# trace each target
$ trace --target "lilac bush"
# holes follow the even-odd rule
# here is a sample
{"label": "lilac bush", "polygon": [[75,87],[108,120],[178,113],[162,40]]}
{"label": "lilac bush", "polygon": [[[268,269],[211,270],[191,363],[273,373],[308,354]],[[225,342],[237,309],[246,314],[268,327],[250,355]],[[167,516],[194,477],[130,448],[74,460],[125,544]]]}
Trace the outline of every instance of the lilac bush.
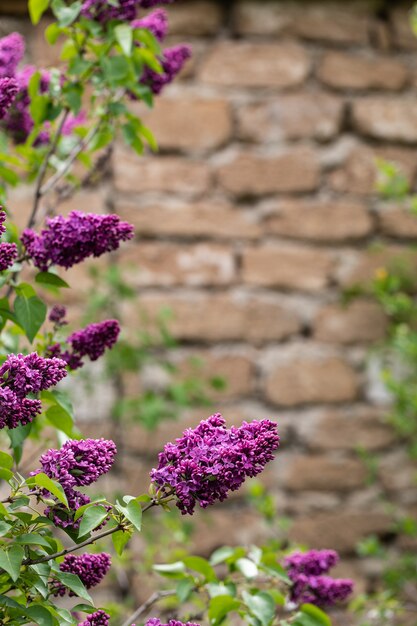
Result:
{"label": "lilac bush", "polygon": [[[273,458],[280,442],[276,423],[265,419],[228,427],[220,413],[203,420],[161,451],[158,466],[151,471],[148,494],[120,495],[115,503],[94,491],[97,481],[113,469],[117,445],[109,438],[84,439],[76,426],[71,403],[60,382],[89,361],[96,361],[116,345],[121,331],[118,319],[105,319],[67,332],[66,308],[60,302],[50,303],[70,286],[59,273],[85,261],[116,251],[134,237],[134,227],[114,214],[73,211],[65,216],[59,213],[60,204],[92,181],[105,166],[117,134],[138,154],[157,147],[151,132],[129,108],[132,98],[149,107],[165,87],[177,77],[192,52],[187,44],[162,48],[168,29],[168,17],[161,5],[170,5],[174,0],[83,0],[76,2],[29,0],[29,12],[35,25],[49,7],[55,19],[45,31],[49,44],[64,43],[63,67],[43,69],[24,64],[25,42],[17,32],[0,39],[0,129],[7,148],[0,156],[1,167],[0,196],[5,209],[0,211],[0,268],[2,349],[0,353],[0,429],[9,449],[0,453],[0,477],[7,485],[7,494],[0,503],[0,623],[22,625],[35,623],[47,626],[110,626],[113,612],[95,606],[87,591],[99,585],[111,568],[111,555],[107,552],[84,552],[87,547],[112,539],[113,549],[120,557],[134,532],[141,532],[143,515],[160,506],[167,511],[174,502],[183,515],[192,515],[197,505],[203,509],[227,498],[249,478],[259,475]],[[338,559],[332,551],[291,555],[282,567],[279,550],[224,548],[208,562],[201,557],[186,556],[180,563],[155,565],[155,569],[179,580],[174,593],[179,603],[174,615],[166,624],[156,617],[149,618],[146,626],[199,626],[193,622],[180,622],[184,601],[192,600],[212,626],[218,626],[233,611],[254,626],[288,623],[287,618],[300,626],[311,626],[325,615],[317,608],[344,599],[351,593],[352,583],[325,575]],[[7,202],[8,187],[22,183],[33,186],[33,204],[24,229],[19,232]],[[173,590],[158,590],[126,619],[123,626],[133,626]],[[29,473],[27,443],[44,446],[37,469]],[[64,595],[74,603],[65,608],[59,601]],[[265,578],[255,583],[259,573]]]}

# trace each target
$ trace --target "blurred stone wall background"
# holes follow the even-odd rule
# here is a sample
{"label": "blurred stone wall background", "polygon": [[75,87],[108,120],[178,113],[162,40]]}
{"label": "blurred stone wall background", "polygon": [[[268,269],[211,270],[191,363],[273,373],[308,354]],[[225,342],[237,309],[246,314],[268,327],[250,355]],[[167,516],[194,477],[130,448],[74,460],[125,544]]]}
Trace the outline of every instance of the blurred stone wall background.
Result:
{"label": "blurred stone wall background", "polygon": [[[371,532],[397,545],[389,509],[381,497],[381,489],[408,514],[417,514],[414,470],[389,427],[382,423],[386,399],[369,346],[383,336],[387,322],[374,303],[361,298],[346,306],[340,302],[344,289],[369,278],[417,237],[417,222],[394,203],[383,203],[376,195],[375,157],[394,160],[413,182],[417,171],[417,42],[410,29],[406,5],[395,2],[322,2],[178,0],[171,8],[171,42],[190,41],[195,52],[180,81],[168,89],[153,111],[142,111],[159,142],[161,154],[140,159],[119,145],[114,152],[111,171],[96,188],[77,196],[70,207],[88,211],[112,209],[136,225],[137,241],[125,247],[120,259],[130,264],[129,275],[141,298],[128,312],[131,331],[141,327],[141,307],[152,314],[166,306],[175,313],[170,329],[181,344],[173,356],[179,363],[195,353],[205,361],[204,372],[226,377],[229,385],[214,406],[233,424],[243,419],[269,417],[279,421],[283,447],[265,474],[265,482],[277,498],[279,514],[291,518],[290,537],[313,546],[338,548],[347,558],[342,572],[360,578],[368,564],[354,562],[356,542]],[[206,411],[185,413],[181,422],[166,422],[155,434],[148,434],[135,425],[118,434],[124,443],[117,484],[123,479],[130,493],[143,486],[162,444],[206,416]],[[196,518],[199,530],[194,543],[203,552],[225,542],[257,541],[274,533],[238,495],[223,505]],[[28,60],[47,66],[55,62],[54,54],[43,41],[42,27],[31,28],[25,15],[26,2],[1,1],[1,35],[16,29],[28,36]],[[83,431],[92,436],[107,436],[109,423],[102,420],[111,397],[103,384],[95,400],[85,402]],[[91,286],[79,268],[68,272],[68,281],[77,288],[70,302],[73,320]],[[29,190],[12,193],[10,207],[22,224],[27,211]],[[361,447],[379,455],[375,482],[358,451]],[[130,376],[126,383],[135,389],[144,382]],[[417,267],[417,255],[408,250],[407,259]]]}

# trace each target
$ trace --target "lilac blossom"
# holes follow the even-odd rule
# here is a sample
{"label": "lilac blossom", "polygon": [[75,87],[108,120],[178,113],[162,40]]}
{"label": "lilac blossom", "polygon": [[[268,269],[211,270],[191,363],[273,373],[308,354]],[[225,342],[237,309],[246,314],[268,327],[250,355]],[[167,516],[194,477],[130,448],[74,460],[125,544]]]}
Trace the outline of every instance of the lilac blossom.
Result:
{"label": "lilac blossom", "polygon": [[[51,310],[48,316],[48,320],[57,326],[61,326],[67,324],[65,320],[66,314],[66,308],[62,305],[54,305]],[[59,355],[54,355],[57,356]]]}
{"label": "lilac blossom", "polygon": [[113,464],[115,455],[117,451],[115,443],[111,440],[99,439],[67,440],[60,449],[50,449],[40,457],[41,471],[60,483],[66,493],[70,491],[76,486],[87,486],[97,481],[100,476],[108,472]]}
{"label": "lilac blossom", "polygon": [[44,358],[34,352],[25,356],[22,354],[9,354],[6,360],[0,368],[0,384],[12,390],[18,398],[23,398],[29,394],[35,394],[58,384],[67,374],[65,362],[61,359],[57,358]]}
{"label": "lilac blossom", "polygon": [[25,45],[23,37],[18,32],[14,32],[0,39],[0,78],[11,77],[15,76],[18,64],[23,58],[25,50]]}
{"label": "lilac blossom", "polygon": [[167,84],[171,83],[181,70],[183,67],[186,61],[191,55],[191,48],[187,45],[181,44],[164,50],[162,56],[159,60],[162,67],[162,73],[158,73],[151,69],[146,67],[140,80],[142,84],[149,86],[154,94],[159,94]]}
{"label": "lilac blossom", "polygon": [[172,4],[175,0],[139,0],[139,3],[140,7],[145,9],[154,8],[155,6],[162,5]]}
{"label": "lilac blossom", "polygon": [[11,267],[14,263],[18,255],[18,251],[17,247],[15,243],[2,242],[0,245],[0,271],[3,271]]}
{"label": "lilac blossom", "polygon": [[279,447],[279,438],[276,424],[268,420],[254,421],[250,423],[245,422],[239,427],[226,428],[224,418],[218,413],[201,422],[195,429],[187,429],[181,438],[177,439],[175,443],[166,443],[163,452],[159,454],[159,468],[151,470],[151,479],[162,489],[162,493],[175,493],[177,505],[183,514],[192,514],[197,502],[203,509],[217,501],[226,499],[229,491],[237,490],[247,478],[255,476],[263,470],[267,462],[273,460],[273,452]]}
{"label": "lilac blossom", "polygon": [[20,398],[10,389],[6,387],[0,387],[0,428],[8,427],[10,430],[20,425],[24,425],[31,422],[42,410],[41,402],[37,399],[24,398]]}
{"label": "lilac blossom", "polygon": [[93,323],[82,329],[73,333],[68,337],[67,341],[72,347],[73,352],[80,357],[88,356],[93,362],[102,356],[107,348],[111,349],[117,340],[120,332],[120,326],[118,320],[106,320],[98,323]]}
{"label": "lilac blossom", "polygon": [[285,565],[290,571],[293,570],[294,572],[317,576],[327,572],[339,562],[339,556],[337,552],[329,549],[321,550],[314,550],[314,549],[304,553],[300,552],[296,552],[285,558]]}
{"label": "lilac blossom", "polygon": [[5,222],[7,217],[6,212],[0,208],[0,238],[6,231]]}
{"label": "lilac blossom", "polygon": [[84,0],[81,10],[81,15],[88,19],[97,21],[104,24],[111,20],[132,21],[136,16],[137,10],[140,0],[118,0],[117,4],[111,4],[106,0]]}
{"label": "lilac blossom", "polygon": [[[59,503],[45,509],[45,515],[51,518],[56,526],[63,528],[70,528],[75,529],[79,527],[81,519],[74,521],[75,511],[92,500],[87,496],[74,488],[80,486],[88,486],[97,480],[101,476],[109,471],[113,463],[116,452],[116,446],[112,440],[101,439],[67,440],[60,449],[50,449],[40,457],[41,467],[30,475],[35,475],[41,471],[52,479],[60,483],[67,497],[68,503],[68,508]],[[97,528],[101,528],[107,521],[107,517]],[[46,490],[44,495],[51,496]]]}
{"label": "lilac blossom", "polygon": [[0,78],[0,120],[4,118],[9,110],[19,91],[18,84],[15,78],[11,77]]}
{"label": "lilac blossom", "polygon": [[[110,568],[111,564],[111,559],[110,554],[104,553],[92,554],[87,553],[79,555],[70,554],[65,556],[63,561],[59,566],[61,571],[71,573],[77,575],[86,588],[89,589],[99,584],[105,576]],[[64,584],[57,580],[54,580],[51,586],[52,591],[54,596],[63,596],[68,592],[69,596],[77,595],[70,590]]]}
{"label": "lilac blossom", "polygon": [[46,390],[55,385],[67,375],[65,361],[55,358],[51,359],[42,357],[35,352],[25,356],[21,354],[9,354],[6,360],[0,368],[0,428],[8,427],[12,429],[31,422],[41,411],[41,401],[35,398],[27,398],[27,394],[36,394],[40,391]]}
{"label": "lilac blossom", "polygon": [[168,29],[168,21],[166,12],[162,9],[158,9],[146,16],[140,19],[132,21],[131,26],[135,29],[146,29],[150,31],[155,37],[158,41],[162,41],[166,36]]}
{"label": "lilac blossom", "polygon": [[78,624],[78,626],[109,626],[110,615],[102,610],[99,610],[87,616],[86,620]]}
{"label": "lilac blossom", "polygon": [[[2,123],[8,133],[16,144],[24,143],[33,129],[34,123],[29,111],[31,101],[28,88],[30,80],[37,69],[33,66],[27,66],[15,74],[15,76],[18,86],[18,92],[12,105],[6,114]],[[41,71],[39,87],[39,93],[47,93],[50,81],[50,74],[46,71]],[[43,129],[38,135],[34,145],[42,145],[48,143],[50,135],[48,130]]]}
{"label": "lilac blossom", "polygon": [[199,626],[201,625],[195,623],[189,622],[184,623],[180,621],[176,620],[169,620],[166,624],[162,623],[160,619],[156,618],[149,618],[145,624],[145,626]]}
{"label": "lilac blossom", "polygon": [[72,370],[78,369],[84,365],[83,361],[83,357],[88,357],[91,361],[95,361],[103,355],[106,349],[111,349],[117,341],[120,331],[120,326],[118,320],[104,320],[106,321],[91,324],[82,329],[71,334],[67,339],[70,348],[63,351],[61,346],[58,342],[47,347],[48,356],[54,356],[62,358]]}
{"label": "lilac blossom", "polygon": [[[18,251],[17,247],[15,243],[2,242],[0,245],[0,272],[5,270],[12,266],[18,255]],[[0,208],[0,237],[4,234],[6,230],[5,223],[6,217],[6,213]],[[1,78],[0,81],[1,84]]]}
{"label": "lilac blossom", "polygon": [[340,601],[344,601],[353,592],[353,581],[349,579],[337,579],[324,575],[339,562],[339,555],[333,550],[311,550],[305,553],[297,552],[287,557],[284,561],[288,575],[292,582],[290,593],[290,598],[292,602],[298,605],[305,603],[310,603],[320,607],[331,606]]}
{"label": "lilac blossom", "polygon": [[91,256],[97,257],[107,252],[116,250],[119,246],[121,241],[127,241],[133,237],[133,226],[126,222],[121,221],[117,215],[103,215],[73,211],[67,217],[59,216],[47,220],[47,227],[38,234],[30,229],[25,229],[22,234],[21,240],[36,267],[45,272],[52,265],[58,265],[67,269]]}

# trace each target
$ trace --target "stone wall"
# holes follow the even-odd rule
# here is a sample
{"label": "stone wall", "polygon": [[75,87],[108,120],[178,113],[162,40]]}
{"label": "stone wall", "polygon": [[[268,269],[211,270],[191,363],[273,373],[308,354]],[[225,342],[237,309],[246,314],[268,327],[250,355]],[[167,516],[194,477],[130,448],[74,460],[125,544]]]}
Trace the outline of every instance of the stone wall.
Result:
{"label": "stone wall", "polygon": [[[369,357],[369,347],[385,334],[386,319],[373,303],[362,298],[344,306],[341,300],[345,289],[366,280],[411,243],[417,234],[417,221],[394,204],[381,202],[376,195],[376,157],[394,160],[413,182],[417,172],[416,43],[408,24],[407,10],[398,3],[344,2],[281,2],[192,0],[171,6],[171,41],[191,41],[195,53],[180,82],[169,88],[151,112],[140,109],[159,142],[161,154],[138,159],[119,144],[114,151],[111,176],[71,204],[75,208],[98,211],[106,205],[136,225],[137,240],[121,254],[140,297],[141,311],[136,303],[126,313],[132,330],[140,327],[142,309],[152,314],[166,306],[174,312],[171,330],[181,345],[172,356],[179,363],[195,353],[205,361],[204,373],[224,376],[230,384],[215,406],[232,423],[242,419],[269,417],[279,421],[283,447],[265,474],[266,483],[277,498],[278,513],[291,519],[290,537],[313,546],[338,548],[346,557],[345,570],[368,567],[369,563],[354,564],[356,542],[370,532],[397,544],[381,490],[410,514],[416,514],[415,473],[389,427],[383,424],[384,401],[375,360]],[[197,547],[205,551],[226,541],[254,541],[277,531],[268,529],[238,496],[198,519]],[[205,411],[186,413],[181,422],[167,422],[153,435],[135,426],[118,435],[123,439],[125,479],[130,492],[146,482],[146,474],[163,442],[180,434],[185,424],[195,424]],[[23,18],[3,18],[3,32],[17,28],[29,34],[29,56],[44,64],[52,62],[39,27],[33,32]],[[72,306],[75,315],[82,297],[90,288],[78,269],[67,276],[79,288]],[[358,452],[362,447],[379,457],[376,482],[369,479],[369,469]],[[11,197],[19,221],[28,202],[26,189]],[[108,424],[89,420],[84,430],[93,435],[105,434]],[[127,382],[133,389],[144,382],[131,376]],[[1,2],[6,13],[20,5]],[[408,261],[417,264],[414,254],[407,252]]]}

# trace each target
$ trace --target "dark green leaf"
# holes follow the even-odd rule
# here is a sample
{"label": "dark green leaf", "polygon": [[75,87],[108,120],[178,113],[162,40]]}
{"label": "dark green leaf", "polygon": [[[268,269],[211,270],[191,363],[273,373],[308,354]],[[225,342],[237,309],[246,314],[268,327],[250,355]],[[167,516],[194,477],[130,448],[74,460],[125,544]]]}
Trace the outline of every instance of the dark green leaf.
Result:
{"label": "dark green leaf", "polygon": [[122,555],[123,552],[126,545],[132,536],[133,532],[129,531],[124,531],[120,530],[112,533],[112,538],[113,544],[118,555]]}
{"label": "dark green leaf", "polygon": [[38,604],[33,604],[25,609],[25,614],[31,618],[38,626],[54,626],[58,623],[51,614],[45,607]]}
{"label": "dark green leaf", "polygon": [[22,547],[18,545],[14,545],[8,550],[0,550],[0,568],[4,569],[10,576],[14,582],[19,578],[21,565],[24,557],[24,551]]}
{"label": "dark green leaf", "polygon": [[27,337],[31,343],[45,320],[47,309],[46,304],[36,296],[28,298],[20,295],[16,297],[14,304],[14,311],[18,322],[25,332]]}
{"label": "dark green leaf", "polygon": [[60,571],[54,572],[55,577],[78,596],[90,603],[92,603],[92,600],[85,587],[78,576],[74,574]]}
{"label": "dark green leaf", "polygon": [[216,626],[221,623],[225,616],[232,611],[239,609],[241,605],[240,601],[237,600],[228,595],[221,596],[217,596],[211,599],[209,606],[208,615],[211,626]]}
{"label": "dark green leaf", "polygon": [[82,518],[79,530],[78,536],[81,537],[87,534],[93,530],[102,523],[108,514],[107,510],[101,505],[97,505],[87,509],[84,514]]}
{"label": "dark green leaf", "polygon": [[57,275],[50,272],[39,272],[35,277],[35,282],[46,285],[51,285],[64,288],[69,288],[69,284]]}
{"label": "dark green leaf", "polygon": [[183,579],[178,582],[176,589],[176,594],[178,599],[180,603],[186,602],[190,596],[195,586],[194,580],[190,579]]}
{"label": "dark green leaf", "polygon": [[65,493],[62,487],[59,482],[55,481],[50,478],[45,474],[41,472],[30,478],[26,480],[28,484],[33,482],[36,485],[45,489],[55,496],[59,502],[65,505],[64,506],[68,507],[68,501]]}

